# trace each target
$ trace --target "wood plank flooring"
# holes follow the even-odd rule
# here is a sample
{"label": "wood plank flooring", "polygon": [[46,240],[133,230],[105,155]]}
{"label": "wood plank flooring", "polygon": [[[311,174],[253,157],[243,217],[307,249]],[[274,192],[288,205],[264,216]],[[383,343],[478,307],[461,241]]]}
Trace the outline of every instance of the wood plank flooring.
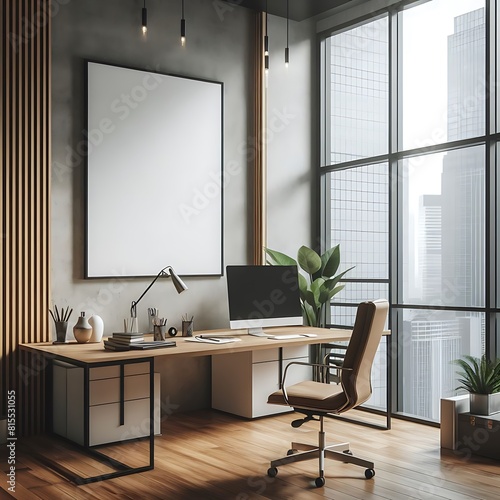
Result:
{"label": "wood plank flooring", "polygon": [[[266,473],[270,461],[286,454],[292,440],[314,444],[317,439],[317,422],[309,422],[297,430],[288,425],[295,417],[292,413],[250,421],[219,412],[207,410],[169,416],[162,421],[162,435],[155,438],[155,470],[77,487],[36,460],[39,453],[84,474],[99,474],[109,469],[67,447],[64,442],[43,436],[18,441],[16,469],[16,494],[7,492],[7,467],[5,445],[0,448],[0,499],[7,498],[56,500],[60,499],[233,500],[333,499],[337,500],[410,499],[492,500],[500,498],[500,462],[478,457],[470,459],[439,449],[439,429],[394,419],[392,431],[383,431],[337,420],[327,420],[325,424],[328,442],[349,441],[355,454],[375,462],[376,476],[370,480],[364,479],[364,468],[332,461],[326,461],[326,485],[322,488],[313,487],[318,467],[317,460],[282,466],[276,478],[269,478]],[[147,442],[141,441],[124,445],[105,447],[110,454],[133,465],[145,464],[148,458]],[[378,419],[365,413],[359,414],[363,419]]]}

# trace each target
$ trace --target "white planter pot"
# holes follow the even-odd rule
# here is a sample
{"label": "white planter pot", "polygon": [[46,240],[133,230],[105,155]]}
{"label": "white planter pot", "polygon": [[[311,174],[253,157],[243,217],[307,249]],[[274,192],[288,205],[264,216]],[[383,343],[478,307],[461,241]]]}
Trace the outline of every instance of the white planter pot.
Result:
{"label": "white planter pot", "polygon": [[500,412],[500,393],[488,394],[478,394],[470,393],[470,413],[478,415],[489,415]]}

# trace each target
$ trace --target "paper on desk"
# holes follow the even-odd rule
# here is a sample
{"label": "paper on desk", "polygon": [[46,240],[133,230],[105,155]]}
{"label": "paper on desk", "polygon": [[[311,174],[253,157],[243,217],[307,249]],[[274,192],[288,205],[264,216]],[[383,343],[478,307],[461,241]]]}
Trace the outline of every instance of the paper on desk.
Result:
{"label": "paper on desk", "polygon": [[216,344],[233,343],[231,342],[241,341],[241,339],[237,337],[229,337],[219,336],[221,337],[212,336],[208,338],[204,338],[197,336],[193,336],[195,337],[188,337],[184,339],[187,341],[192,342],[196,342]]}

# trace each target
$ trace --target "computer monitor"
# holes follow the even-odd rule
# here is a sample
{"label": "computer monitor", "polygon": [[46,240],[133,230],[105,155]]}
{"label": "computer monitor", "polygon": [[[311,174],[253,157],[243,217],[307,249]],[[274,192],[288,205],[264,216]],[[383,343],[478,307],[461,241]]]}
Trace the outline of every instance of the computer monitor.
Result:
{"label": "computer monitor", "polygon": [[226,267],[227,275],[227,284],[230,324],[231,329],[247,328],[249,334],[257,334],[262,333],[262,327],[302,325],[303,320],[298,281],[298,273],[297,266],[271,266],[238,265]]}

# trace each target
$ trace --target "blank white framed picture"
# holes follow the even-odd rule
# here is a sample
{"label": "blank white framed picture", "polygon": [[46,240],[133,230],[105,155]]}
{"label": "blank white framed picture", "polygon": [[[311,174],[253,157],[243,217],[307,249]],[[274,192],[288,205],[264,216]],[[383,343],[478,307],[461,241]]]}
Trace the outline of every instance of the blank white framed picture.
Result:
{"label": "blank white framed picture", "polygon": [[87,107],[87,125],[84,139],[86,143],[86,251],[85,278],[153,276],[166,266],[172,266],[179,275],[223,275],[223,83],[182,77],[90,61],[86,61]]}

